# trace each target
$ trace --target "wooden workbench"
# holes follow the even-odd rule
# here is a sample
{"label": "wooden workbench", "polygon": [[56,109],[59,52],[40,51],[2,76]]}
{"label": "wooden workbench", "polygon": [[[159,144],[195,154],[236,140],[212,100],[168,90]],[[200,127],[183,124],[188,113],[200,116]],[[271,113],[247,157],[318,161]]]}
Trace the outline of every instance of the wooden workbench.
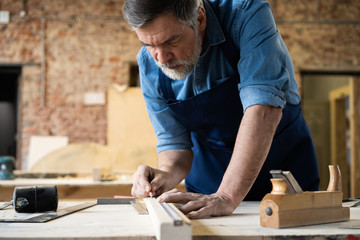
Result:
{"label": "wooden workbench", "polygon": [[[98,198],[114,197],[114,195],[131,196],[132,180],[131,175],[123,175],[120,180],[110,181],[94,181],[91,177],[85,178],[67,178],[63,179],[39,178],[28,179],[24,178],[19,178],[12,180],[0,180],[0,202],[10,201],[13,195],[14,188],[17,186],[30,186],[53,185],[57,185],[59,200],[78,200],[91,199],[95,200]],[[186,190],[183,183],[176,187],[181,190]]]}
{"label": "wooden workbench", "polygon": [[[123,205],[98,205],[51,221],[46,223],[0,223],[0,239],[100,239],[129,239],[136,240],[155,239],[155,232],[149,215],[139,215],[129,203]],[[243,202],[236,210],[232,216],[216,217],[192,221],[193,235],[193,239],[227,239],[231,240],[236,239],[289,239],[293,238],[300,239],[322,239],[360,239],[360,208],[351,208],[351,220],[346,222],[291,228],[280,229],[264,228],[260,226],[259,211],[259,202]],[[351,227],[357,227],[357,229],[351,229]]]}
{"label": "wooden workbench", "polygon": [[100,181],[94,181],[90,178],[76,179],[77,178],[69,179],[21,179],[8,180],[0,180],[0,201],[9,201],[13,194],[14,188],[17,186],[31,186],[52,185],[56,185],[58,189],[58,195],[60,200],[64,199],[69,200],[94,199],[101,197],[112,197],[115,195],[125,195],[130,196],[131,194],[132,180],[123,179],[125,180],[107,181],[104,182]]}

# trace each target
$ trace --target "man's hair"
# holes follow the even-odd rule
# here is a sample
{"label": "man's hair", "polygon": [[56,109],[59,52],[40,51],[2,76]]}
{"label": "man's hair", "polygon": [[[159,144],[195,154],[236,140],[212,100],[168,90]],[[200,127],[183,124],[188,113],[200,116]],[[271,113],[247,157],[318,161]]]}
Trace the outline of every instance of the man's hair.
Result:
{"label": "man's hair", "polygon": [[134,29],[139,28],[152,21],[159,16],[174,13],[177,18],[182,22],[191,26],[194,28],[196,27],[197,18],[198,14],[197,13],[199,6],[203,4],[201,0],[126,0],[124,4],[123,10],[123,14],[125,19]]}

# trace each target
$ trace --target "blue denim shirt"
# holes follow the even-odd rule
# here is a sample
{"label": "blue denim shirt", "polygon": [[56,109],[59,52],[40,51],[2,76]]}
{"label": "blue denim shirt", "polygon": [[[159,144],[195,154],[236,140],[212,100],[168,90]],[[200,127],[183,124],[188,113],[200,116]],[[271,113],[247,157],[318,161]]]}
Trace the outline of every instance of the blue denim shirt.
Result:
{"label": "blue denim shirt", "polygon": [[[173,91],[177,100],[183,100],[208,90],[229,78],[237,70],[240,77],[238,88],[244,111],[250,106],[259,104],[285,108],[286,103],[298,104],[300,101],[291,58],[276,26],[270,6],[265,0],[243,0],[239,1],[223,0],[204,0],[204,6],[206,11],[207,23],[205,38],[207,49],[201,56],[193,71],[184,80],[170,80]],[[147,109],[150,118],[158,140],[157,151],[161,152],[165,150],[188,149],[192,147],[190,132],[179,121],[167,105],[159,84],[159,70],[154,60],[146,48],[142,47],[137,56],[139,67],[141,86]],[[237,62],[237,69],[231,66],[218,45],[227,40],[225,36],[229,36],[235,46],[234,51],[239,51],[239,58]]]}

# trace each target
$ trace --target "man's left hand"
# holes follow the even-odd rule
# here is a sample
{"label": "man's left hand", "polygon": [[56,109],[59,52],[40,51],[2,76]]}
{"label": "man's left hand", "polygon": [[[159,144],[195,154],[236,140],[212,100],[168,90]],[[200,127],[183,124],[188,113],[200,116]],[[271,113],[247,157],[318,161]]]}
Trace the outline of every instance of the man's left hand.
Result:
{"label": "man's left hand", "polygon": [[197,193],[193,193],[185,192],[175,189],[169,191],[164,193],[157,198],[161,202],[167,202],[183,204],[179,209],[191,219],[196,219],[203,218],[209,216],[216,216],[231,215],[237,206],[232,202],[230,198],[218,192],[210,195],[206,195]]}

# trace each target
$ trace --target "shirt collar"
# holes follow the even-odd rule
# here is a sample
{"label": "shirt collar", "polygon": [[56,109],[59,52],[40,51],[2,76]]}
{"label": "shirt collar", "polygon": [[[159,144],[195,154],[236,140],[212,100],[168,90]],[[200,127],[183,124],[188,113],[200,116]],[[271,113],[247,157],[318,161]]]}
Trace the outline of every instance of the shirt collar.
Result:
{"label": "shirt collar", "polygon": [[226,39],[222,30],[220,23],[219,23],[216,15],[210,5],[206,0],[204,0],[204,5],[206,12],[207,23],[206,32],[207,46],[212,46],[217,45],[225,41],[226,41]]}

